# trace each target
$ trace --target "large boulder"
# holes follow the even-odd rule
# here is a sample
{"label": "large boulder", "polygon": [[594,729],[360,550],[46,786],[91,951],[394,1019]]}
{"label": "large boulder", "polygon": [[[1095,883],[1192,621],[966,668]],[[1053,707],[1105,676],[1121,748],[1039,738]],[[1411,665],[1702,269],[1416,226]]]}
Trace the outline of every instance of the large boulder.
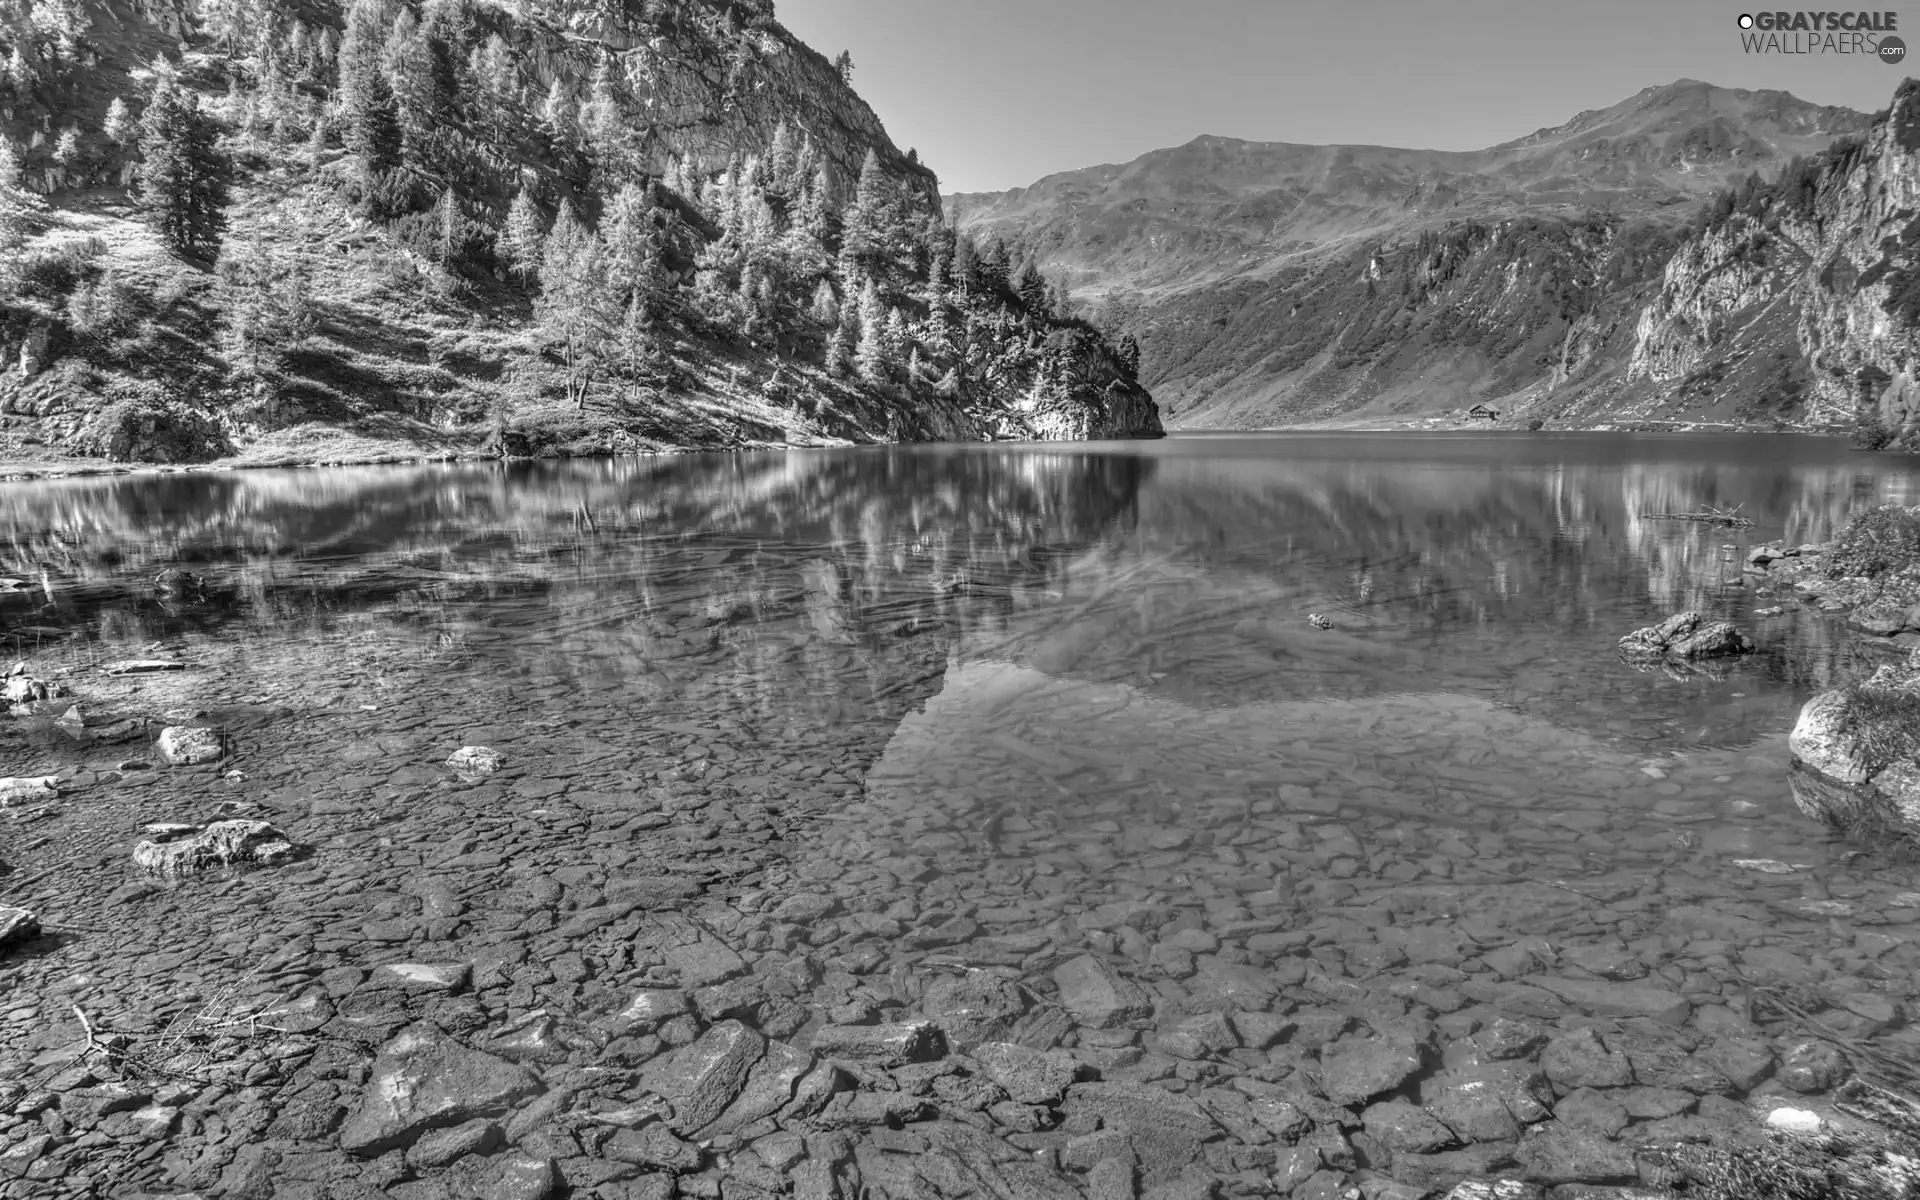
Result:
{"label": "large boulder", "polygon": [[1821,693],[1805,703],[1789,739],[1791,789],[1796,804],[1805,814],[1841,828],[1867,833],[1897,833],[1920,841],[1920,652],[1903,665],[1882,667],[1862,685]]}
{"label": "large boulder", "polygon": [[1668,659],[1693,660],[1751,653],[1756,648],[1751,639],[1727,622],[1709,621],[1701,613],[1689,611],[1676,614],[1657,625],[1637,630],[1620,639],[1619,652],[1630,659]]}
{"label": "large boulder", "polygon": [[214,867],[246,863],[273,864],[292,858],[296,848],[290,840],[267,821],[237,819],[214,822],[203,827],[188,825],[155,825],[147,827],[150,837],[136,845],[133,857],[136,865],[152,873],[169,877],[190,874]]}

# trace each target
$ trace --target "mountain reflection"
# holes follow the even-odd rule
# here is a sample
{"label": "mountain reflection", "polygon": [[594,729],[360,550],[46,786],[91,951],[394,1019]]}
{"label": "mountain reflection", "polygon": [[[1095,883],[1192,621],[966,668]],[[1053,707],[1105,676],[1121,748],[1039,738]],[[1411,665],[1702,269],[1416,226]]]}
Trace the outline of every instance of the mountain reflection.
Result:
{"label": "mountain reflection", "polygon": [[[657,693],[721,671],[769,718],[791,701],[863,708],[939,676],[951,656],[1022,656],[1050,671],[1140,682],[1196,700],[1255,687],[1300,689],[1313,673],[1280,669],[1227,640],[1233,624],[1252,618],[1302,624],[1307,611],[1324,611],[1353,633],[1405,647],[1426,672],[1505,672],[1490,695],[1580,692],[1580,672],[1622,674],[1609,649],[1628,628],[1685,607],[1747,621],[1756,603],[1743,585],[1744,548],[1763,540],[1824,541],[1856,508],[1920,493],[1920,473],[1898,460],[1853,458],[1828,443],[1786,438],[1635,438],[1592,436],[1541,438],[1274,437],[1186,438],[1115,448],[919,447],[569,462],[98,477],[0,486],[0,569],[23,584],[0,598],[0,619],[15,643],[143,644],[170,638],[271,639],[371,624],[444,653],[460,669],[520,671]],[[1840,669],[1852,652],[1824,621],[1777,617],[1749,684],[1756,726]],[[1738,531],[1648,517],[1737,504],[1757,525]],[[155,589],[162,567],[194,572],[197,591]],[[1521,686],[1528,673],[1553,675],[1557,687]]]}

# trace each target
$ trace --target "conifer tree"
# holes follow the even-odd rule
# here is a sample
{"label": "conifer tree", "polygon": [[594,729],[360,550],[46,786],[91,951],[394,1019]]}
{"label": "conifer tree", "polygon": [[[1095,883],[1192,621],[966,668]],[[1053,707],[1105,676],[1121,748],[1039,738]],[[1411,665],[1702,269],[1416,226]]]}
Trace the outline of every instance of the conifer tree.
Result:
{"label": "conifer tree", "polygon": [[44,205],[41,199],[21,187],[19,165],[12,143],[0,135],[0,297],[10,296],[18,286],[17,272],[22,258],[19,252]]}
{"label": "conifer tree", "polygon": [[578,126],[574,102],[563,78],[556,76],[552,82],[540,111],[541,118],[555,142],[561,145],[569,145],[577,140]]}
{"label": "conifer tree", "polygon": [[891,373],[906,361],[911,342],[904,315],[898,307],[892,307],[888,310],[882,329],[882,353]]}
{"label": "conifer tree", "polygon": [[381,66],[391,97],[396,120],[404,134],[403,144],[408,158],[417,163],[425,161],[437,120],[433,57],[417,20],[404,6],[399,12],[382,49]]}
{"label": "conifer tree", "polygon": [[1028,259],[1022,267],[1014,284],[1014,291],[1027,311],[1036,316],[1043,318],[1050,315],[1047,302],[1047,284],[1035,261]]}
{"label": "conifer tree", "polygon": [[842,305],[839,321],[828,343],[824,365],[829,374],[837,377],[843,375],[853,361],[856,342],[855,325],[857,321],[854,304]]}
{"label": "conifer tree", "polygon": [[630,183],[622,186],[608,208],[605,230],[604,267],[608,282],[625,305],[638,304],[640,313],[649,325],[659,314],[663,288],[661,279],[660,250],[654,218],[655,208],[650,187]]}
{"label": "conifer tree", "polygon": [[765,161],[767,188],[785,200],[790,200],[804,181],[804,177],[795,178],[797,154],[788,124],[783,120],[778,123],[771,139]]}
{"label": "conifer tree", "polygon": [[955,240],[951,271],[954,287],[964,295],[975,290],[978,286],[979,272],[977,248],[971,236],[966,234],[958,234]]}
{"label": "conifer tree", "polygon": [[527,284],[540,269],[544,245],[545,231],[541,216],[529,190],[522,186],[511,202],[504,227],[498,237],[498,252],[503,265],[519,276],[523,285]]}
{"label": "conifer tree", "polygon": [[540,264],[540,291],[534,314],[543,334],[560,345],[567,398],[577,409],[584,409],[591,385],[598,372],[614,324],[607,309],[610,292],[602,273],[603,261],[599,239],[576,218],[570,202],[563,200],[552,229],[548,232]]}
{"label": "conifer tree", "polygon": [[103,121],[102,133],[108,141],[116,145],[122,145],[134,134],[136,127],[131,118],[124,100],[117,96],[110,102]]}
{"label": "conifer tree", "polygon": [[869,148],[861,172],[853,201],[842,214],[842,277],[858,274],[870,278],[882,276],[891,264],[893,256],[893,192],[891,180],[886,176],[873,149]]}
{"label": "conifer tree", "polygon": [[434,208],[433,249],[436,264],[442,271],[450,274],[456,271],[464,250],[470,225],[463,212],[457,194],[451,186],[442,190],[441,198]]}
{"label": "conifer tree", "polygon": [[809,310],[809,318],[816,325],[823,329],[831,329],[839,324],[839,305],[831,283],[823,278],[819,282],[814,292]]}
{"label": "conifer tree", "polygon": [[859,338],[855,353],[855,361],[861,376],[870,384],[879,385],[888,381],[893,362],[888,353],[887,330],[887,312],[875,282],[869,277],[860,290],[858,309]]}
{"label": "conifer tree", "polygon": [[229,165],[217,146],[214,124],[200,108],[196,97],[186,95],[165,80],[159,83],[141,118],[141,162],[137,178],[141,203],[165,244],[182,256],[210,256],[217,248],[225,223]]}

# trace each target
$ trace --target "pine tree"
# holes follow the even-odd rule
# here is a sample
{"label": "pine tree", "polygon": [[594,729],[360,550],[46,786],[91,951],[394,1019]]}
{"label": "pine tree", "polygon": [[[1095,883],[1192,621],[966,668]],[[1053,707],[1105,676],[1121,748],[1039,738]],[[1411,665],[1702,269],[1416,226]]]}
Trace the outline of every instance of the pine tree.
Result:
{"label": "pine tree", "polygon": [[869,384],[880,385],[889,380],[894,359],[889,358],[886,326],[887,312],[874,281],[868,278],[859,292],[858,320],[860,334],[854,357],[861,375]]}
{"label": "pine tree", "polygon": [[832,286],[828,280],[821,278],[814,292],[809,310],[809,318],[816,325],[823,329],[835,327],[839,322],[839,305]]}
{"label": "pine tree", "polygon": [[875,151],[869,148],[863,164],[853,201],[842,214],[842,276],[882,277],[893,263],[896,247],[894,243],[895,198],[892,182],[882,169]]}
{"label": "pine tree", "polygon": [[541,108],[540,115],[554,141],[561,145],[571,145],[577,140],[578,128],[575,105],[564,80],[556,75]]}
{"label": "pine tree", "polygon": [[10,296],[18,286],[17,272],[21,264],[20,250],[45,205],[39,198],[21,187],[19,165],[12,143],[0,135],[0,297]]}
{"label": "pine tree", "polygon": [[570,202],[563,201],[546,241],[540,264],[540,293],[535,306],[535,318],[544,334],[560,344],[568,400],[578,409],[584,409],[591,385],[597,374],[614,324],[608,311],[610,292],[603,274],[600,240],[576,218]]}
{"label": "pine tree", "polygon": [[854,305],[844,305],[841,310],[840,319],[828,343],[824,366],[828,373],[836,377],[843,375],[853,360],[855,352],[856,334],[853,327],[856,320]]}
{"label": "pine tree", "polygon": [[588,100],[580,115],[580,124],[589,146],[607,177],[617,178],[624,174],[627,157],[627,126],[613,79],[611,58],[603,58],[596,70],[590,88]]}
{"label": "pine tree", "polygon": [[970,235],[961,234],[956,237],[952,270],[954,285],[963,295],[978,289],[980,276],[977,247]]}
{"label": "pine tree", "polygon": [[654,218],[655,208],[650,187],[630,183],[623,186],[609,205],[605,230],[604,269],[610,284],[626,305],[637,303],[646,321],[650,323],[659,313],[663,289],[657,229]]}
{"label": "pine tree", "polygon": [[446,187],[434,209],[434,238],[433,251],[436,264],[442,271],[450,274],[456,271],[463,254],[470,225],[463,213],[458,197],[452,187]]}
{"label": "pine tree", "polygon": [[440,115],[437,111],[433,58],[417,20],[404,6],[398,14],[382,49],[381,66],[391,96],[395,118],[403,132],[403,145],[406,157],[416,163],[424,162]]}
{"label": "pine tree", "polygon": [[1116,350],[1116,358],[1122,371],[1129,380],[1137,380],[1140,360],[1140,349],[1136,338],[1131,334],[1126,334],[1120,340]]}
{"label": "pine tree", "polygon": [[162,80],[142,115],[141,162],[138,175],[140,199],[164,242],[182,256],[209,256],[217,249],[225,221],[229,165],[217,148],[215,126],[195,99]]}
{"label": "pine tree", "polygon": [[102,133],[108,141],[116,145],[124,145],[135,129],[124,100],[116,96],[110,103],[103,122]]}
{"label": "pine tree", "polygon": [[892,307],[888,311],[882,327],[882,353],[890,370],[896,369],[906,361],[911,342],[904,315],[898,307]]}
{"label": "pine tree", "polygon": [[1014,291],[1026,310],[1037,317],[1043,318],[1050,315],[1047,303],[1047,284],[1035,261],[1029,258],[1022,267],[1014,283]]}
{"label": "pine tree", "polygon": [[529,190],[522,186],[511,202],[504,227],[498,237],[499,258],[508,269],[519,275],[523,285],[527,284],[540,269],[544,247],[545,231],[541,216]]}
{"label": "pine tree", "polygon": [[771,139],[765,161],[767,178],[766,187],[786,201],[790,201],[805,181],[805,176],[796,177],[797,154],[789,128],[784,120],[778,123]]}

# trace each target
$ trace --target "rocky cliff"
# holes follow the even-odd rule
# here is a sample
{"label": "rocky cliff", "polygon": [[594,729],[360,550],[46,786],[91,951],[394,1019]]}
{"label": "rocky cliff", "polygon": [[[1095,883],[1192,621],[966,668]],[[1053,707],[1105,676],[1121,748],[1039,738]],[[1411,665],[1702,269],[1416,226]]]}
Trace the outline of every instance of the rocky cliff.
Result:
{"label": "rocky cliff", "polygon": [[1920,85],[1909,79],[1862,137],[1841,142],[1786,179],[1725,204],[1666,266],[1658,293],[1641,314],[1628,375],[1664,384],[1702,377],[1732,382],[1742,370],[1753,375],[1756,362],[1785,380],[1779,390],[1805,394],[1807,418],[1843,423],[1862,411],[1908,441],[1920,416],[1920,140]]}
{"label": "rocky cliff", "polygon": [[[1706,320],[1722,290],[1757,287],[1756,274],[1781,268],[1789,247],[1777,247],[1773,267],[1729,259],[1739,238],[1721,229],[1694,243],[1702,203],[1753,174],[1771,182],[1840,138],[1865,133],[1871,118],[1850,110],[1809,104],[1782,92],[1748,92],[1684,79],[1480,152],[1438,152],[1375,147],[1317,147],[1206,137],[1123,164],[1057,175],[1005,194],[953,196],[948,205],[961,228],[1011,240],[1100,302],[1102,319],[1140,340],[1143,376],[1179,427],[1237,427],[1333,420],[1400,419],[1487,402],[1505,415],[1567,425],[1695,419],[1802,423],[1829,418],[1790,363],[1711,369],[1695,337],[1729,337],[1725,316]],[[1683,295],[1662,274],[1669,260],[1694,262],[1717,277],[1703,293]],[[1748,305],[1741,320],[1771,337],[1794,322]],[[1664,303],[1691,312],[1684,330],[1641,311]]]}

